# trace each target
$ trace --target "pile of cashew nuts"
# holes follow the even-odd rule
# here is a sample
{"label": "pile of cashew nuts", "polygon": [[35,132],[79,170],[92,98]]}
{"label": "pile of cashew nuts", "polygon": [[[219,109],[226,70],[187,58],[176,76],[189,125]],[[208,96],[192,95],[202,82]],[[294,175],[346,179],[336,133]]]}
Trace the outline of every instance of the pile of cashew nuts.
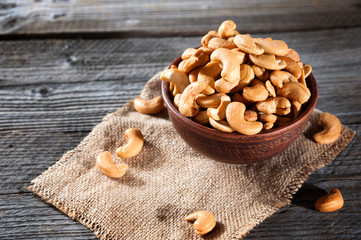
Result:
{"label": "pile of cashew nuts", "polygon": [[233,21],[227,20],[222,23],[217,31],[210,31],[201,39],[201,48],[187,48],[182,55],[182,60],[178,66],[173,66],[162,73],[161,79],[170,83],[170,88],[174,97],[174,104],[184,116],[189,117],[196,122],[203,125],[210,125],[219,130],[227,132],[235,131],[247,135],[253,135],[271,129],[275,126],[284,126],[299,116],[302,110],[302,105],[308,102],[311,95],[305,80],[312,71],[311,66],[302,63],[298,54],[295,50],[289,48],[284,41],[267,38],[253,38],[248,34],[240,34],[236,29],[236,25]]}
{"label": "pile of cashew nuts", "polygon": [[[233,21],[227,20],[222,23],[217,31],[209,31],[201,40],[202,45],[199,49],[192,48],[186,49],[182,55],[182,60],[177,67],[172,65],[170,69],[163,71],[160,77],[163,81],[170,82],[170,90],[174,98],[173,102],[181,114],[203,125],[210,125],[216,129],[227,132],[237,132],[247,135],[253,135],[280,126],[286,125],[298,117],[302,111],[302,107],[310,98],[311,94],[305,80],[312,71],[311,66],[302,63],[298,54],[295,50],[289,48],[284,41],[267,38],[253,38],[248,34],[240,34],[236,29],[236,25]],[[341,124],[337,117],[328,113],[321,113],[318,123],[324,130],[314,135],[314,140],[321,144],[331,143],[337,140],[341,131]],[[130,128],[125,131],[126,144],[116,149],[117,156],[122,159],[132,158],[139,154],[142,149],[144,142],[143,135],[140,129]],[[104,151],[97,156],[96,165],[101,172],[110,178],[119,178],[125,175],[128,168],[128,164],[116,164],[110,151]],[[184,218],[188,221],[194,221],[195,234],[203,235],[211,231],[217,225],[213,214],[207,211],[197,211]],[[329,194],[318,199],[315,204],[316,209],[322,212],[329,212],[337,210],[343,206],[343,199],[339,190],[333,188]],[[137,96],[133,101],[134,109],[143,114],[156,114],[164,109],[164,103],[162,97],[158,96],[147,101]]]}

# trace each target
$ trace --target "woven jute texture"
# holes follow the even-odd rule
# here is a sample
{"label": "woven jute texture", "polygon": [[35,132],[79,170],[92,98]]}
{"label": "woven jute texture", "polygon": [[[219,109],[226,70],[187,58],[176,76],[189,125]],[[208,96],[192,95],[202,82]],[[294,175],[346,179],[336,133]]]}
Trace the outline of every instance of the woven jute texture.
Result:
{"label": "woven jute texture", "polygon": [[[194,233],[192,224],[183,220],[185,216],[195,211],[207,210],[213,213],[217,221],[217,227],[203,238],[208,239],[233,239],[240,238],[270,215],[290,202],[292,196],[301,186],[311,172],[324,166],[335,158],[353,138],[354,132],[343,126],[340,138],[333,144],[321,145],[314,142],[311,137],[319,113],[316,109],[312,114],[304,133],[288,148],[280,154],[268,160],[254,164],[235,165],[216,162],[200,155],[183,142],[176,132],[168,118],[167,110],[155,115],[144,115],[135,111],[131,101],[121,109],[106,116],[76,148],[68,152],[55,164],[34,180],[29,188],[43,199],[74,219],[89,227],[100,239],[203,239]],[[124,135],[125,130],[132,127],[141,129],[145,140],[144,147],[138,156],[125,160],[118,158],[115,153],[116,148],[126,143]],[[113,154],[115,163],[128,163],[129,169],[125,176],[120,179],[112,179],[102,174],[95,165],[97,155],[106,150]],[[146,85],[141,94],[143,98],[148,99],[161,94],[159,75],[155,75]]]}

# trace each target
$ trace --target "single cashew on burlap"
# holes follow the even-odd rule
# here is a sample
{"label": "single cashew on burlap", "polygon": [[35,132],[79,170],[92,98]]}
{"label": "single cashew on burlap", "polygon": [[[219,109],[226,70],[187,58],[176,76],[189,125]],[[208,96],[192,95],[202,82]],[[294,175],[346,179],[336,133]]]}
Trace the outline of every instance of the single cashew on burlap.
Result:
{"label": "single cashew on burlap", "polygon": [[319,117],[318,123],[323,129],[324,130],[320,132],[313,135],[314,140],[319,143],[322,144],[328,144],[336,141],[338,138],[341,132],[341,123],[339,119],[335,116],[329,113],[321,113]]}
{"label": "single cashew on burlap", "polygon": [[199,211],[191,214],[186,217],[185,216],[185,220],[190,221],[194,221],[194,223],[193,225],[195,229],[195,233],[199,235],[204,235],[211,231],[216,225],[216,221],[213,214],[207,211]]}
{"label": "single cashew on burlap", "polygon": [[126,172],[128,168],[128,164],[115,164],[112,159],[112,155],[109,151],[105,151],[101,153],[97,157],[96,161],[96,165],[101,172],[107,176],[113,178],[119,178],[125,175]]}
{"label": "single cashew on burlap", "polygon": [[141,113],[146,114],[154,114],[159,112],[163,110],[164,106],[164,102],[162,98],[159,96],[157,96],[152,99],[148,100],[144,100],[139,97],[137,97],[135,98],[133,103],[135,110]]}
{"label": "single cashew on burlap", "polygon": [[315,208],[320,211],[323,212],[332,212],[337,210],[343,207],[344,201],[340,191],[338,189],[334,188],[333,188],[328,195],[323,196],[318,199],[317,200],[315,203]]}
{"label": "single cashew on burlap", "polygon": [[140,130],[136,128],[130,128],[125,131],[125,136],[127,141],[129,141],[125,145],[120,147],[116,150],[116,154],[121,158],[131,158],[139,154],[143,146],[144,141],[143,136]]}

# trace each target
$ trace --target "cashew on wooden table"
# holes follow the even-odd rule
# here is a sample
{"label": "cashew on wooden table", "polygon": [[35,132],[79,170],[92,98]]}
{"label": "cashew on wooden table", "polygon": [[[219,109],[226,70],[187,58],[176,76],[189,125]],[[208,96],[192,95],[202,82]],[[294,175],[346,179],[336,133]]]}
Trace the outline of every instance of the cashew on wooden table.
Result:
{"label": "cashew on wooden table", "polygon": [[240,34],[236,29],[236,24],[230,20],[226,20],[219,26],[218,30],[209,31],[202,39],[200,48],[187,48],[182,55],[182,61],[176,66],[164,71],[161,76],[162,80],[171,82],[170,90],[174,98],[173,102],[182,115],[190,118],[200,124],[228,132],[236,131],[245,134],[251,135],[270,130],[277,127],[284,126],[299,118],[305,106],[311,97],[311,92],[307,86],[306,81],[312,70],[312,67],[301,62],[300,57],[296,50],[288,48],[287,42],[270,38],[254,38],[249,34]]}
{"label": "cashew on wooden table", "polygon": [[319,117],[318,123],[323,129],[324,130],[320,132],[313,135],[314,140],[319,143],[322,144],[328,144],[336,141],[338,138],[341,132],[341,123],[337,117],[329,113],[321,113]]}
{"label": "cashew on wooden table", "polygon": [[332,212],[337,210],[343,207],[344,201],[340,191],[338,189],[334,188],[333,188],[328,195],[323,196],[318,199],[317,200],[315,203],[315,208],[320,211],[323,212]]}

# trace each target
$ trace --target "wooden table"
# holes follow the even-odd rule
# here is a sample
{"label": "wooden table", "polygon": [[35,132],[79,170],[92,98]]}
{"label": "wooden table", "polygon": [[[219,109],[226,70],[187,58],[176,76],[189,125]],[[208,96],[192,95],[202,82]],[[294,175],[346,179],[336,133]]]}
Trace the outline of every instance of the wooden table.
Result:
{"label": "wooden table", "polygon": [[[72,220],[30,192],[27,188],[32,180],[57,161],[65,152],[74,148],[106,114],[115,111],[140,92],[148,78],[165,67],[186,48],[199,45],[201,36],[211,29],[216,29],[223,20],[232,19],[237,23],[239,31],[286,41],[290,47],[298,50],[304,63],[311,64],[319,86],[319,97],[317,108],[337,115],[343,124],[359,133],[361,128],[361,1],[344,0],[340,1],[218,1],[214,0],[194,2],[190,1],[180,2],[171,0],[160,3],[154,1],[78,0],[47,1],[35,0],[8,0],[0,4],[0,220],[0,239],[95,239],[93,233],[81,224]],[[351,144],[329,165],[312,174],[289,206],[285,207],[250,232],[245,239],[361,239],[361,138],[357,135]],[[343,193],[345,204],[341,210],[326,215],[313,210],[314,199],[335,186]]]}

